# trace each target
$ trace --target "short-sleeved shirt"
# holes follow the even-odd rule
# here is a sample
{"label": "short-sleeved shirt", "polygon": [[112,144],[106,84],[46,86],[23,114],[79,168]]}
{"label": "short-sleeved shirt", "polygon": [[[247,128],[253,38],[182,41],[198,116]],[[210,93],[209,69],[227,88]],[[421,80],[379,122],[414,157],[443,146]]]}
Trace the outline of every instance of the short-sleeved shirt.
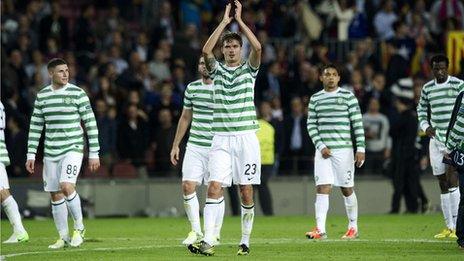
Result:
{"label": "short-sleeved shirt", "polygon": [[211,145],[213,135],[211,131],[213,119],[213,107],[214,103],[213,98],[213,84],[204,84],[201,79],[189,84],[186,89],[184,97],[184,109],[188,109],[192,110],[192,121],[189,135],[188,144],[204,147],[210,147]]}
{"label": "short-sleeved shirt", "polygon": [[214,102],[213,125],[212,130],[214,134],[225,135],[232,135],[241,134],[249,132],[254,132],[259,129],[254,101],[254,88],[256,78],[259,68],[253,68],[247,60],[236,67],[229,67],[224,64],[217,62],[209,73],[214,85]]}

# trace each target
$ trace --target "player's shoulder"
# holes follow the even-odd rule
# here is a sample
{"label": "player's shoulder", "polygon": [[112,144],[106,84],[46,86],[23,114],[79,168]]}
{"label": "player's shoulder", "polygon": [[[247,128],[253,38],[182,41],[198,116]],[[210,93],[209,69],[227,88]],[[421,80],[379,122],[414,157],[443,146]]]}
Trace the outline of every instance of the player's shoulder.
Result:
{"label": "player's shoulder", "polygon": [[84,89],[81,88],[76,85],[69,83],[67,84],[67,88],[66,90],[70,92],[74,92],[85,93]]}
{"label": "player's shoulder", "polygon": [[423,89],[428,89],[434,86],[435,84],[435,80],[431,80],[429,81],[423,85]]}
{"label": "player's shoulder", "polygon": [[52,92],[52,88],[51,85],[49,85],[42,87],[37,93],[37,98],[40,98]]}
{"label": "player's shoulder", "polygon": [[203,85],[203,83],[201,79],[199,79],[194,81],[193,81],[188,84],[187,86],[188,90],[190,88],[194,88],[199,87]]}
{"label": "player's shoulder", "polygon": [[455,85],[460,85],[464,83],[464,81],[463,80],[458,78],[454,76],[450,76],[450,78],[449,83]]}
{"label": "player's shoulder", "polygon": [[310,101],[315,101],[321,98],[322,98],[325,93],[325,91],[323,90],[321,90],[315,93],[310,97]]}

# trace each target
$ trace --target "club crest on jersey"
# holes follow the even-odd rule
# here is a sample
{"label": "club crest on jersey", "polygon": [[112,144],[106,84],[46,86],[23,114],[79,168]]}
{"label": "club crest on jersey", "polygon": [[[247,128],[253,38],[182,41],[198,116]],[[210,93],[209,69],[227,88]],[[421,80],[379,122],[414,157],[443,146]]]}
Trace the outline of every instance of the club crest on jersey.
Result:
{"label": "club crest on jersey", "polygon": [[338,104],[342,104],[343,103],[343,99],[342,98],[338,98],[337,101]]}
{"label": "club crest on jersey", "polygon": [[71,105],[73,103],[73,99],[70,97],[67,97],[63,98],[63,103],[67,105]]}

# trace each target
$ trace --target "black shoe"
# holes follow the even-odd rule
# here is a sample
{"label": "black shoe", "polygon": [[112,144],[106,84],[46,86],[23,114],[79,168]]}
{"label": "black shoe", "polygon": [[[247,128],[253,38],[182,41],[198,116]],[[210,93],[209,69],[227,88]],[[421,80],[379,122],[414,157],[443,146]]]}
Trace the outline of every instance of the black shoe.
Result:
{"label": "black shoe", "polygon": [[187,246],[188,249],[191,253],[196,254],[200,254],[200,243],[193,243],[195,244],[191,244]]}
{"label": "black shoe", "polygon": [[199,253],[204,255],[207,256],[213,256],[215,254],[214,247],[215,246],[212,246],[206,242],[205,241],[201,241],[199,245]]}
{"label": "black shoe", "polygon": [[240,244],[242,245],[239,245],[239,249],[238,250],[237,255],[247,255],[251,252],[250,251],[249,247],[244,244]]}

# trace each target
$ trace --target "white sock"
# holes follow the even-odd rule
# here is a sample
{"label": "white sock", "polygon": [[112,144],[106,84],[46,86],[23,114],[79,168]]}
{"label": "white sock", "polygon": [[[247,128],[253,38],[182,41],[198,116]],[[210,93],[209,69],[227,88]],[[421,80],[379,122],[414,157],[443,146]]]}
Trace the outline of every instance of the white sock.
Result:
{"label": "white sock", "polygon": [[327,194],[317,194],[316,197],[315,207],[316,225],[318,229],[319,229],[321,233],[325,233],[326,231],[326,220],[327,214],[329,207],[329,195]]}
{"label": "white sock", "polygon": [[249,247],[249,241],[253,226],[254,216],[254,204],[249,206],[246,206],[242,204],[241,207],[241,222],[242,236],[240,244],[244,244]]}
{"label": "white sock", "polygon": [[204,212],[204,241],[212,246],[215,241],[215,226],[217,217],[220,213],[219,214],[220,204],[223,200],[222,196],[220,199],[217,199],[207,198],[205,203]]}
{"label": "white sock", "polygon": [[452,229],[453,225],[450,202],[450,193],[445,193],[447,194],[440,194],[441,204],[442,210],[447,228]]}
{"label": "white sock", "polygon": [[66,198],[66,203],[70,211],[74,221],[74,229],[80,230],[84,230],[83,219],[80,196],[78,195],[76,191],[75,190],[72,194],[67,197]]}
{"label": "white sock", "polygon": [[193,232],[194,231],[198,234],[202,234],[200,222],[199,208],[199,204],[196,192],[192,193],[192,194],[183,196],[184,202],[184,208],[188,218],[191,224],[191,228]]}
{"label": "white sock", "polygon": [[453,225],[452,229],[456,229],[456,224],[458,213],[459,204],[460,200],[460,194],[459,187],[449,188],[450,202],[450,209],[452,217]]}
{"label": "white sock", "polygon": [[69,240],[68,219],[68,209],[64,198],[62,199],[57,201],[53,201],[51,202],[52,206],[52,213],[55,225],[61,238],[65,240]]}
{"label": "white sock", "polygon": [[214,233],[215,237],[220,238],[220,234],[223,223],[225,208],[225,206],[224,197],[219,198],[220,201],[219,206],[218,213],[216,217],[215,227],[215,231]]}
{"label": "white sock", "polygon": [[13,228],[14,233],[21,234],[25,232],[21,219],[18,206],[16,201],[14,200],[13,196],[10,195],[9,197],[5,199],[2,203],[2,205],[7,216]]}
{"label": "white sock", "polygon": [[355,193],[353,190],[353,192],[350,196],[346,197],[344,197],[344,201],[347,215],[349,221],[348,228],[348,229],[352,227],[356,229],[357,230],[358,209],[357,198]]}

